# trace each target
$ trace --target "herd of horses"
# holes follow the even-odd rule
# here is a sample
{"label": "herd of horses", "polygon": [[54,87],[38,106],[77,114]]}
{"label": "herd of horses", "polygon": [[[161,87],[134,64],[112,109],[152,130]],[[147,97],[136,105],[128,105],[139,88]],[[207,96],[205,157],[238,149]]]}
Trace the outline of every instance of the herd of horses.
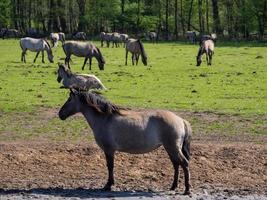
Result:
{"label": "herd of horses", "polygon": [[[172,163],[174,170],[173,180],[171,190],[176,189],[178,185],[179,171],[179,166],[183,168],[184,176],[185,194],[191,194],[189,162],[190,156],[191,126],[188,122],[170,111],[157,109],[136,111],[118,106],[110,102],[93,89],[106,89],[98,77],[88,74],[78,74],[70,72],[70,61],[72,55],[86,58],[82,67],[83,71],[88,59],[91,71],[92,57],[96,58],[100,70],[104,70],[105,60],[100,50],[97,46],[90,42],[73,40],[67,41],[64,33],[51,33],[50,37],[52,48],[46,39],[39,39],[28,37],[20,38],[20,46],[22,50],[21,61],[26,62],[25,54],[27,50],[32,51],[37,53],[34,59],[35,62],[40,52],[42,52],[42,62],[44,62],[44,51],[46,51],[50,62],[54,62],[53,57],[52,49],[57,47],[60,40],[65,54],[65,64],[58,64],[58,73],[57,82],[64,84],[60,87],[70,89],[69,97],[58,113],[60,119],[64,120],[77,113],[82,113],[92,130],[97,144],[104,151],[108,172],[108,179],[106,184],[103,189],[109,191],[114,183],[114,156],[117,151],[135,154],[141,154],[149,152],[161,146],[164,147]],[[132,53],[132,65],[137,65],[140,56],[144,65],[147,65],[147,55],[143,43],[138,39],[131,38],[126,34],[100,32],[101,44],[102,48],[105,42],[108,48],[112,41],[114,47],[118,47],[122,44],[124,44],[126,54],[125,59],[125,65],[127,65],[128,52]],[[199,50],[197,56],[197,66],[201,65],[201,56],[206,53],[207,60],[207,64],[211,65],[212,56],[214,52],[214,35],[206,35],[201,37]],[[81,32],[74,34],[80,40],[84,40],[86,36]],[[156,41],[157,35],[152,32],[149,36],[153,42]]]}

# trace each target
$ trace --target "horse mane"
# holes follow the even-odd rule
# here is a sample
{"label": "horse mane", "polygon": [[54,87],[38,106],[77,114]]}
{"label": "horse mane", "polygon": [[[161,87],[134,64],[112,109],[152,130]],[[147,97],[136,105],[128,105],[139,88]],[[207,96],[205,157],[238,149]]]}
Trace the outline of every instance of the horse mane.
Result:
{"label": "horse mane", "polygon": [[51,47],[48,41],[44,38],[43,41],[45,41],[45,42],[48,46],[51,51]]}
{"label": "horse mane", "polygon": [[145,52],[144,47],[141,41],[140,40],[139,38],[137,41],[138,45],[139,44],[141,50],[141,54],[143,58],[144,56],[146,59],[147,56]]}
{"label": "horse mane", "polygon": [[68,78],[70,78],[73,74],[70,69],[67,68],[63,65],[58,66],[62,68],[63,68],[65,72],[66,73]]}
{"label": "horse mane", "polygon": [[105,63],[104,57],[103,57],[101,52],[99,48],[97,46],[96,48],[100,56],[100,59],[102,63]]}
{"label": "horse mane", "polygon": [[120,111],[123,108],[121,108],[114,104],[106,100],[103,96],[96,92],[80,92],[79,95],[80,95],[80,99],[82,102],[82,103],[86,104],[91,107],[100,114],[111,115],[117,114],[122,115]]}

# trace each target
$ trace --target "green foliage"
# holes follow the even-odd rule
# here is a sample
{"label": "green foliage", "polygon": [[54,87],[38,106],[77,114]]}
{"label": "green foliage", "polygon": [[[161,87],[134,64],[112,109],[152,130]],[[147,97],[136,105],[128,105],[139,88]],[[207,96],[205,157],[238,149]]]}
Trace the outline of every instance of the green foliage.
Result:
{"label": "green foliage", "polygon": [[9,25],[9,18],[10,20],[9,16],[10,14],[9,10],[10,12],[9,7],[10,1],[8,0],[1,0],[0,3],[0,27],[3,26],[1,27],[5,27]]}

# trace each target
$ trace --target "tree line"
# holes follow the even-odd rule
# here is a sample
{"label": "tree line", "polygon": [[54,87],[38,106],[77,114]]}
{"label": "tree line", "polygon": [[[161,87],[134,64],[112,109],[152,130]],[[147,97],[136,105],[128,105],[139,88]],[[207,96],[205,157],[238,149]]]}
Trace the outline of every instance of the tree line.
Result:
{"label": "tree line", "polygon": [[62,32],[69,34],[79,31],[83,31],[92,36],[99,35],[100,31],[111,32],[120,32],[134,34],[139,34],[150,31],[155,31],[164,39],[178,39],[184,37],[187,31],[196,31],[200,34],[207,34],[213,32],[218,35],[230,38],[241,38],[248,39],[252,37],[264,38],[266,30],[267,18],[267,0],[0,0],[0,28],[8,27],[17,29],[22,33],[26,33],[30,30],[35,30],[39,33]]}

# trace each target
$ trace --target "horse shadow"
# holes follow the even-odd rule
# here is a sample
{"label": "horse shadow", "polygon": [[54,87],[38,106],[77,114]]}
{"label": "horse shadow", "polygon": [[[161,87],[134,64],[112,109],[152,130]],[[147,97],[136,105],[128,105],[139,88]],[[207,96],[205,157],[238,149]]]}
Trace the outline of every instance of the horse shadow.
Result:
{"label": "horse shadow", "polygon": [[134,198],[132,197],[141,198],[152,198],[158,196],[160,196],[160,194],[156,192],[142,191],[104,191],[101,189],[88,189],[78,188],[74,189],[54,188],[36,188],[28,190],[14,189],[9,190],[5,190],[0,188],[0,196],[11,195],[21,195],[25,196],[36,195],[43,195],[60,197],[67,198],[78,198],[82,199],[91,198],[97,199],[98,198]]}

